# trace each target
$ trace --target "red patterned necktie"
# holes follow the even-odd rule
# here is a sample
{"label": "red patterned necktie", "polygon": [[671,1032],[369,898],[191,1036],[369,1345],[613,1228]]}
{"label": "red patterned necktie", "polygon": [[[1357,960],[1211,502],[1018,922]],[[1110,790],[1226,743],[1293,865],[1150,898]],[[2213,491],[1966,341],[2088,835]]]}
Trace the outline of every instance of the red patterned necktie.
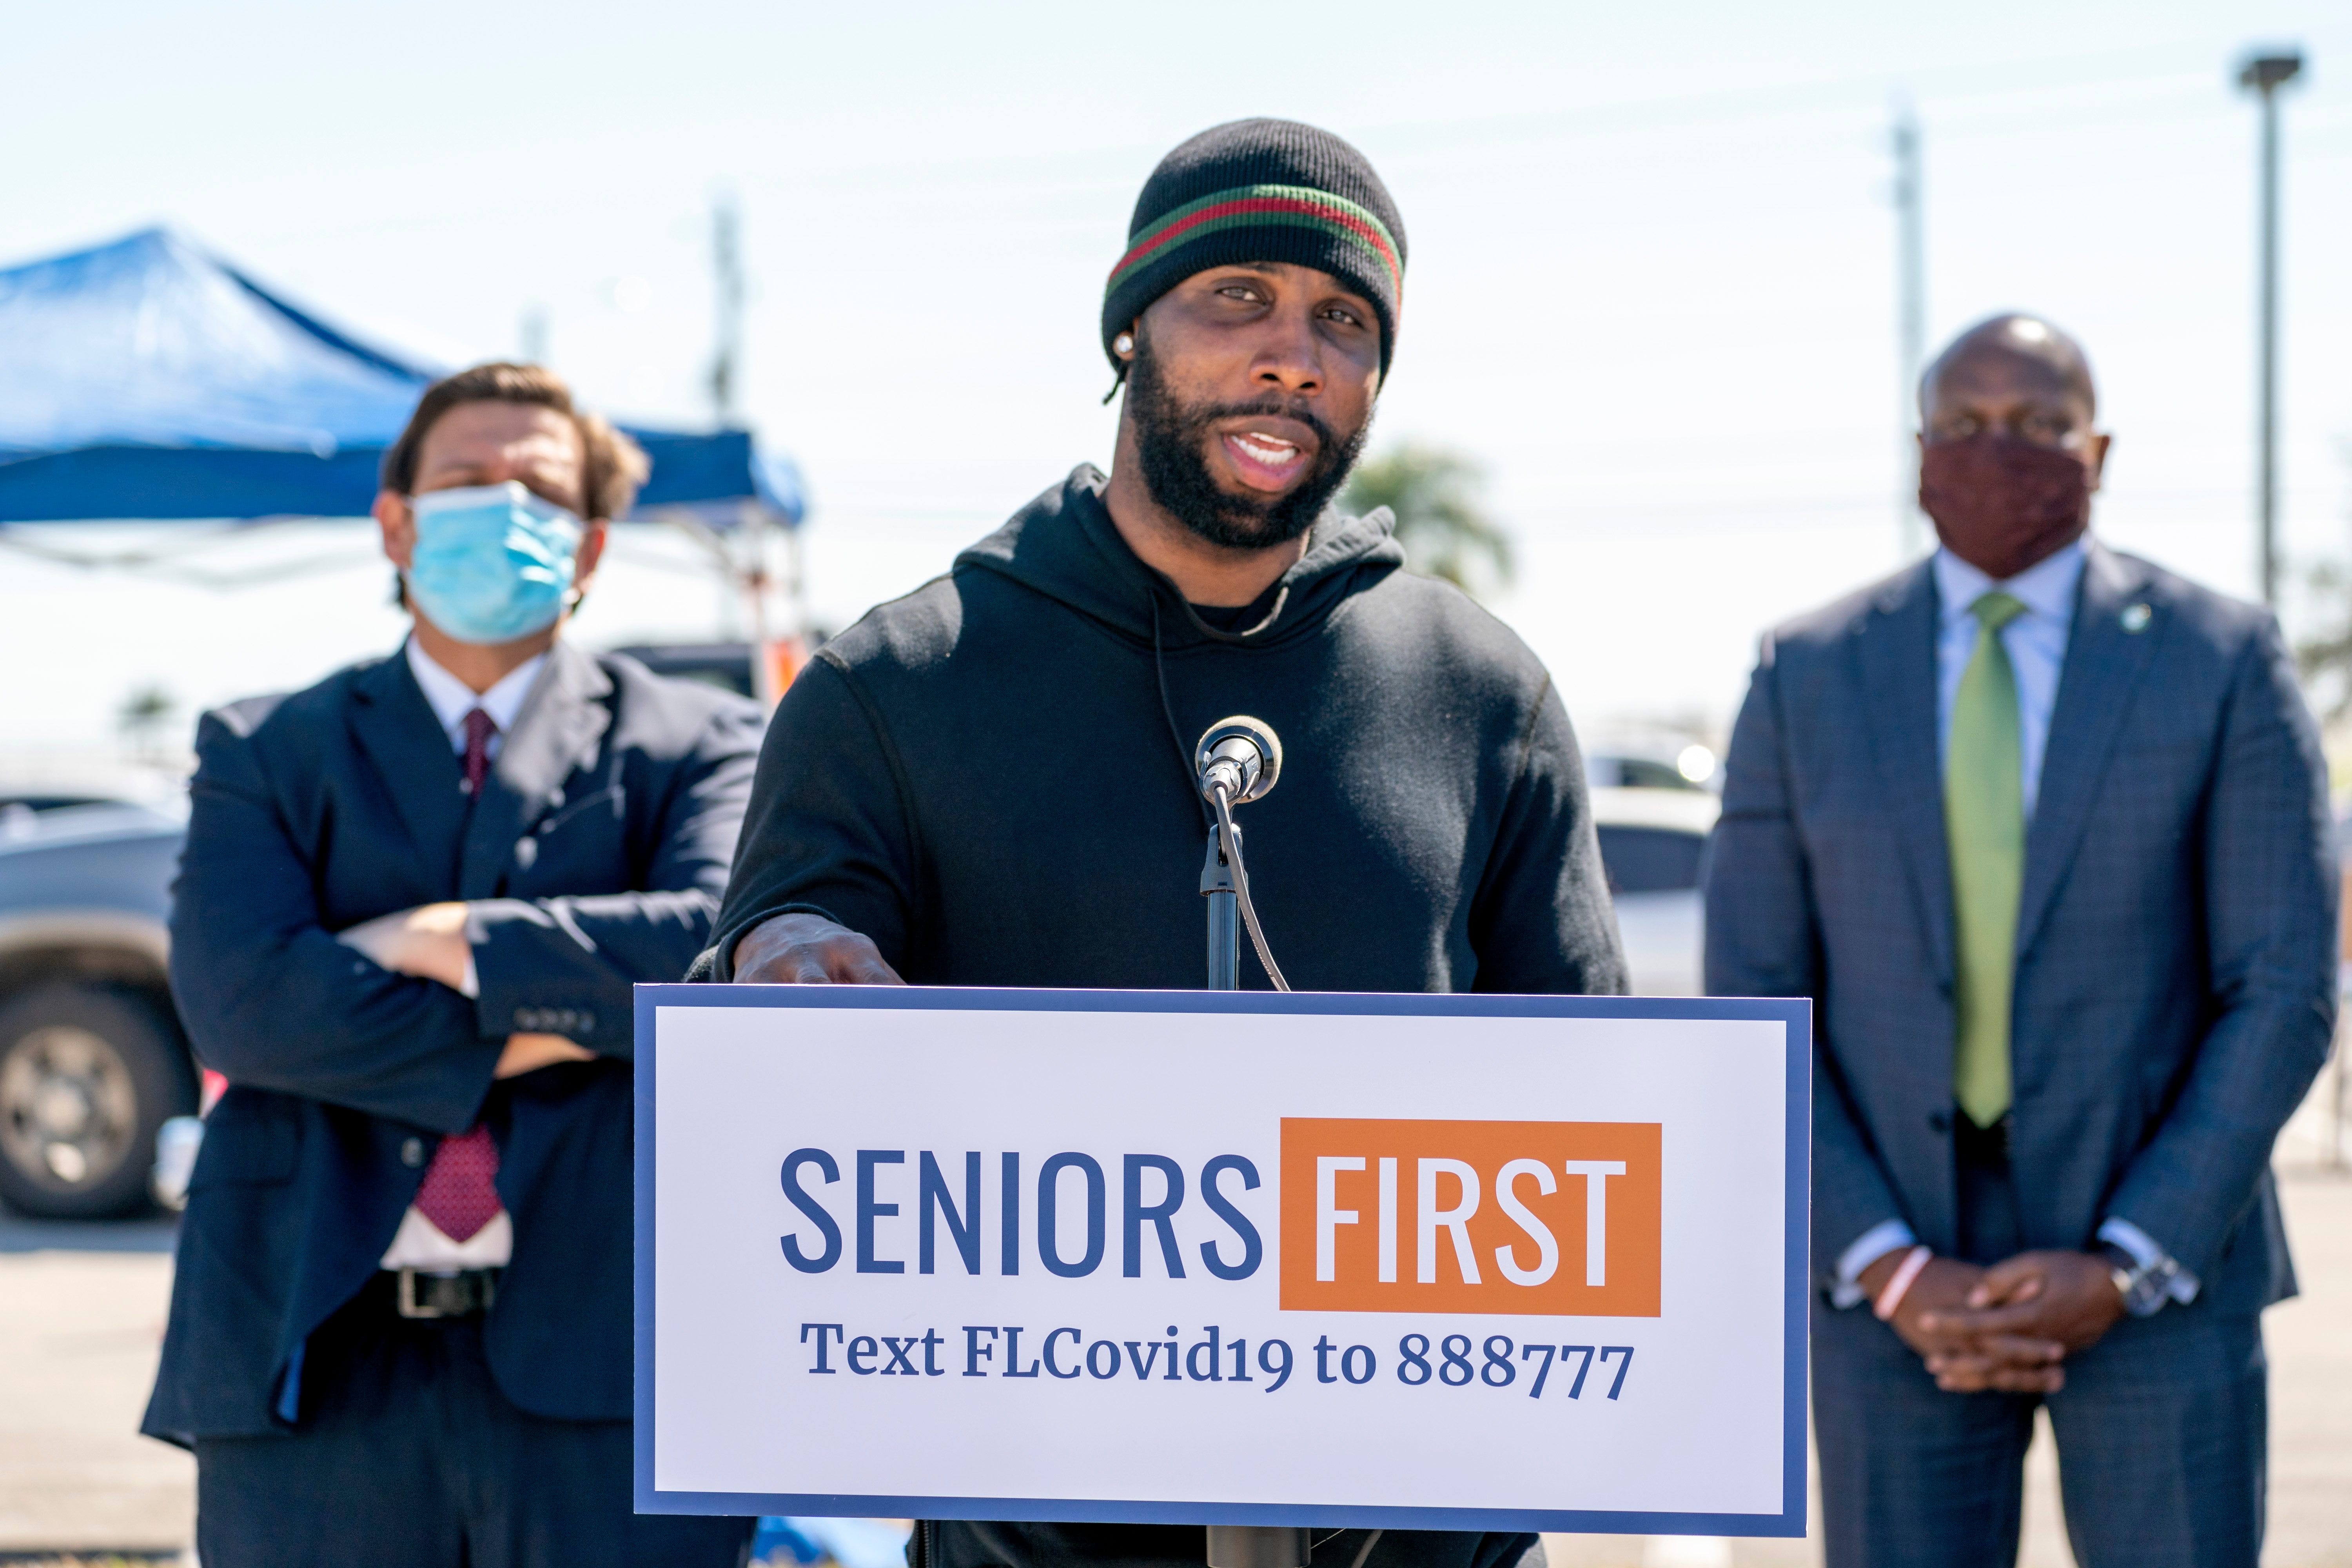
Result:
{"label": "red patterned necktie", "polygon": [[[495,1188],[499,1153],[487,1128],[478,1124],[461,1136],[442,1138],[415,1200],[415,1207],[443,1234],[461,1245],[476,1235],[503,1208]],[[477,707],[465,715],[464,777],[468,795],[478,796],[489,770],[488,742],[499,728],[487,712]]]}
{"label": "red patterned necktie", "polygon": [[490,761],[488,748],[489,742],[498,732],[498,724],[485,710],[478,707],[469,710],[464,717],[465,741],[463,765],[465,786],[468,795],[478,796],[489,770]]}
{"label": "red patterned necktie", "polygon": [[459,1244],[469,1240],[500,1212],[502,1205],[494,1185],[499,1162],[499,1152],[487,1127],[478,1124],[462,1136],[442,1138],[415,1200],[415,1207],[444,1235]]}

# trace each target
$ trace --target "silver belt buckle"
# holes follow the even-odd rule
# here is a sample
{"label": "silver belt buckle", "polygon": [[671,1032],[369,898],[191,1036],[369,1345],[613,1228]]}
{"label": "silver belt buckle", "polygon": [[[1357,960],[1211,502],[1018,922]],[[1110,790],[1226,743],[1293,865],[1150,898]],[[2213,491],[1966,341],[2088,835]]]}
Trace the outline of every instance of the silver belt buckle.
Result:
{"label": "silver belt buckle", "polygon": [[425,1320],[439,1319],[446,1315],[439,1307],[421,1303],[416,1299],[415,1283],[419,1271],[411,1268],[402,1268],[397,1272],[397,1310],[403,1318]]}

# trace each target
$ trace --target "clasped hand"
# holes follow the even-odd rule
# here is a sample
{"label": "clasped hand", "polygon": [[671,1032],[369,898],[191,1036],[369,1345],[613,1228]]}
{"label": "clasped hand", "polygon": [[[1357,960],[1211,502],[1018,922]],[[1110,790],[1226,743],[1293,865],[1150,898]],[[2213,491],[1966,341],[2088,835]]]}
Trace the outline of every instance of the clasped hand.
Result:
{"label": "clasped hand", "polygon": [[[1904,1294],[1890,1325],[1923,1360],[1940,1388],[1954,1392],[2054,1393],[2064,1385],[2063,1358],[2095,1344],[2124,1313],[2106,1259],[2078,1251],[2051,1250],[2021,1253],[1988,1268],[1941,1257],[1931,1259]],[[1874,1301],[1908,1249],[1898,1249],[1876,1260],[1863,1273],[1860,1282]]]}
{"label": "clasped hand", "polygon": [[[412,908],[379,917],[343,931],[337,939],[388,971],[436,982],[460,994],[468,994],[467,974],[472,965],[472,950],[467,929],[468,908],[464,901],[446,901]],[[594,1053],[559,1035],[515,1032],[507,1037],[493,1076],[499,1079],[511,1078],[558,1063],[593,1060]]]}

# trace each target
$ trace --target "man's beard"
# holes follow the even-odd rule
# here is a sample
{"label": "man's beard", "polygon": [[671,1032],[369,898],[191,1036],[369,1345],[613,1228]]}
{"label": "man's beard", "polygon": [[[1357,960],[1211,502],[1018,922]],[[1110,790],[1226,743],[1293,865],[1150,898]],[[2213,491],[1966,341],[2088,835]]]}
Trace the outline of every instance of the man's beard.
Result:
{"label": "man's beard", "polygon": [[[1144,484],[1157,504],[1200,537],[1216,545],[1241,550],[1262,549],[1297,539],[1312,526],[1346,480],[1368,437],[1370,419],[1343,440],[1303,404],[1270,396],[1242,403],[1188,407],[1179,401],[1161,378],[1146,338],[1139,333],[1128,383],[1127,412],[1133,423]],[[1215,421],[1255,415],[1281,416],[1307,426],[1317,437],[1316,451],[1304,481],[1277,498],[1229,491],[1220,485],[1209,468],[1206,449]]]}

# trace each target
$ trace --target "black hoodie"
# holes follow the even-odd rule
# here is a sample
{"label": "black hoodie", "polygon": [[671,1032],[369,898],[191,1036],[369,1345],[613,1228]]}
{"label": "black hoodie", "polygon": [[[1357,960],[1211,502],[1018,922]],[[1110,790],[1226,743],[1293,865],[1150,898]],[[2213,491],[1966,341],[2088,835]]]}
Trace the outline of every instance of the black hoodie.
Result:
{"label": "black hoodie", "polygon": [[[1282,739],[1286,760],[1273,793],[1240,809],[1253,899],[1277,963],[1298,990],[1620,994],[1626,979],[1572,730],[1547,671],[1514,634],[1450,585],[1406,574],[1385,513],[1319,521],[1264,620],[1236,635],[1213,630],[1121,541],[1100,499],[1104,477],[1083,465],[919,590],[877,608],[823,648],[785,695],[770,727],[730,881],[701,973],[730,980],[732,945],[757,923],[786,910],[811,910],[868,936],[913,984],[1049,987],[1194,988],[1204,983],[1203,810],[1193,790],[1191,750],[1205,728],[1236,712],[1265,720]],[[1244,944],[1243,984],[1271,984]]]}
{"label": "black hoodie", "polygon": [[[1190,756],[1202,730],[1236,712],[1270,722],[1286,751],[1276,787],[1239,812],[1253,897],[1276,962],[1298,990],[1620,994],[1626,977],[1570,723],[1545,669],[1515,635],[1452,586],[1406,574],[1384,510],[1357,520],[1326,514],[1258,623],[1235,635],[1211,628],[1119,537],[1101,500],[1103,475],[1083,465],[919,590],[877,608],[823,648],[785,695],[770,727],[714,942],[697,976],[730,980],[733,944],[764,919],[809,910],[867,935],[909,983],[1028,987],[1198,988],[1204,983],[1203,816]],[[1087,1568],[1202,1562],[1199,1528],[951,1522],[923,1526],[916,1568]],[[1510,1568],[1534,1536],[1391,1531],[1368,1568]],[[1361,1535],[1350,1531],[1318,1554],[1352,1562]],[[1242,984],[1271,984],[1244,943]]]}

